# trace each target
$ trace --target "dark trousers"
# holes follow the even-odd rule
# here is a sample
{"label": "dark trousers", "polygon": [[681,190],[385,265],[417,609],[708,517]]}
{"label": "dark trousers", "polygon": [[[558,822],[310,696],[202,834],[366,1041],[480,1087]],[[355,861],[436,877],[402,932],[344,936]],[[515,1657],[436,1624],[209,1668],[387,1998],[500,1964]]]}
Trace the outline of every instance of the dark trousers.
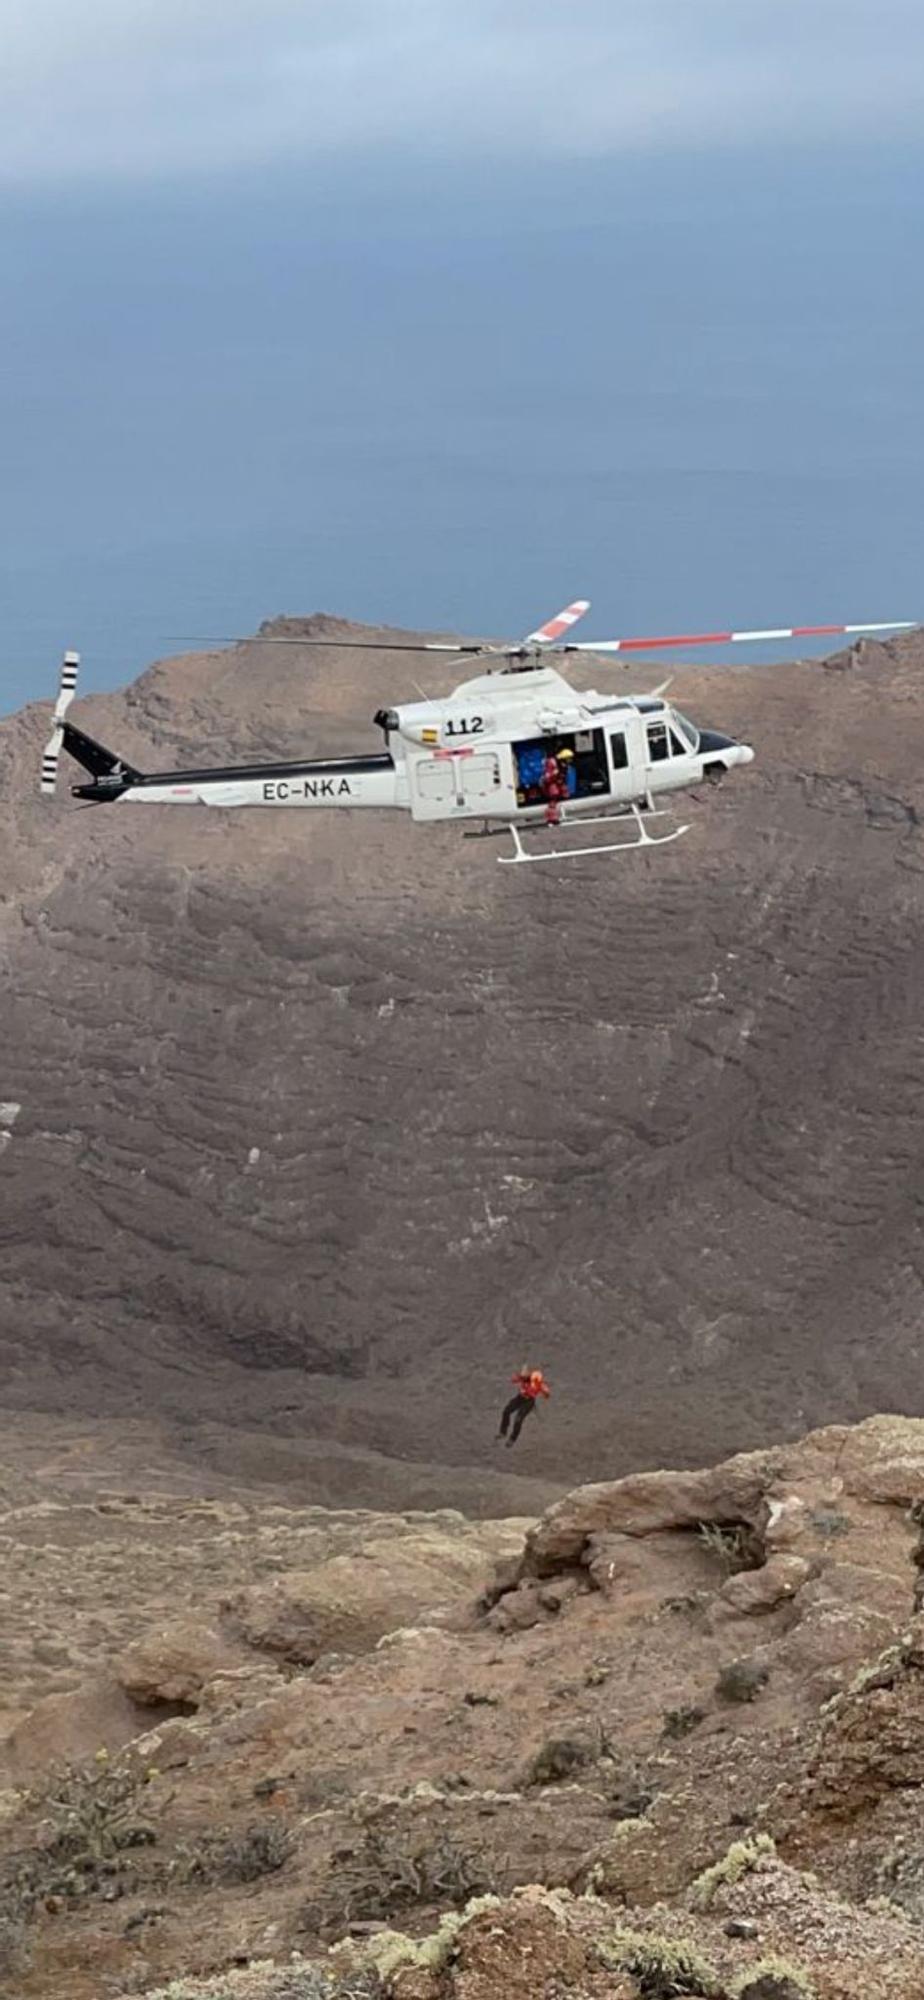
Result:
{"label": "dark trousers", "polygon": [[516,1442],[525,1419],[534,1407],[534,1399],[518,1393],[508,1403],[503,1410],[500,1422],[499,1436],[506,1436],[510,1425],[508,1441],[511,1445]]}

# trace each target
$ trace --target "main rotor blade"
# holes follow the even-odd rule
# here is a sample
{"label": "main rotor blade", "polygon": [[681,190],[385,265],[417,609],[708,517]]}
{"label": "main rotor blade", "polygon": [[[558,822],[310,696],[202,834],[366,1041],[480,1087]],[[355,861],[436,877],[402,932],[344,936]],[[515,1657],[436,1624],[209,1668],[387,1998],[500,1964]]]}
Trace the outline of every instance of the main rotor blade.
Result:
{"label": "main rotor blade", "polygon": [[547,646],[562,638],[589,610],[591,604],[586,600],[576,600],[541,626],[527,635],[523,642],[523,646]]}
{"label": "main rotor blade", "polygon": [[885,621],[876,623],[830,624],[746,631],[731,631],[608,640],[597,642],[571,642],[554,649],[565,652],[611,653],[730,643],[756,643],[805,637],[857,634],[915,629],[917,621]]}
{"label": "main rotor blade", "polygon": [[457,654],[478,654],[505,650],[474,642],[404,642],[352,639],[277,636],[271,635],[252,634],[248,635],[164,635],[164,644],[214,645],[269,644],[281,646],[305,646],[419,653],[425,651],[442,651]]}

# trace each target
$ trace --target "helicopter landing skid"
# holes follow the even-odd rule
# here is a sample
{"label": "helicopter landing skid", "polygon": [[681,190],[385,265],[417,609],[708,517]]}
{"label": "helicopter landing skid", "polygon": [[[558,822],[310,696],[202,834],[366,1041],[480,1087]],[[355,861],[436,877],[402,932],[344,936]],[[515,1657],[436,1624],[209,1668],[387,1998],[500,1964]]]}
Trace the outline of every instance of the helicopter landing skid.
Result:
{"label": "helicopter landing skid", "polygon": [[[498,856],[497,860],[502,865],[548,861],[554,859],[570,859],[663,845],[676,840],[689,830],[688,824],[681,825],[670,832],[652,835],[648,830],[638,806],[631,802],[625,812],[583,816],[568,822],[563,815],[557,828],[621,823],[631,818],[635,824],[635,835],[627,839],[582,847],[548,848],[536,853],[528,853],[524,847],[516,823],[509,825],[515,851],[511,854]],[[658,818],[668,816],[664,809],[650,809],[647,816]]]}

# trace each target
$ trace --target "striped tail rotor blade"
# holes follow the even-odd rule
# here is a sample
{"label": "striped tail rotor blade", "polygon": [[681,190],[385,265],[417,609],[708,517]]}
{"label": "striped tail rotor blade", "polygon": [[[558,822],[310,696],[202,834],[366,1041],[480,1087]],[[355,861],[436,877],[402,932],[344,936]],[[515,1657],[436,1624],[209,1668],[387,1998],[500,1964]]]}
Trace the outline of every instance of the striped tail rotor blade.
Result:
{"label": "striped tail rotor blade", "polygon": [[523,644],[527,646],[539,646],[550,645],[562,639],[579,620],[584,617],[590,607],[588,601],[578,599],[534,631],[528,634]]}
{"label": "striped tail rotor blade", "polygon": [[43,752],[41,775],[41,794],[46,797],[54,795],[57,775],[58,760],[63,744],[63,726],[64,718],[76,692],[80,657],[78,653],[69,651],[65,654],[61,670],[58,694],[53,713],[53,730]]}
{"label": "striped tail rotor blade", "polygon": [[811,625],[743,631],[722,631],[703,633],[690,633],[589,642],[571,642],[562,650],[595,652],[601,654],[732,643],[763,643],[797,638],[887,632],[915,629],[917,621],[882,621],[860,623]]}

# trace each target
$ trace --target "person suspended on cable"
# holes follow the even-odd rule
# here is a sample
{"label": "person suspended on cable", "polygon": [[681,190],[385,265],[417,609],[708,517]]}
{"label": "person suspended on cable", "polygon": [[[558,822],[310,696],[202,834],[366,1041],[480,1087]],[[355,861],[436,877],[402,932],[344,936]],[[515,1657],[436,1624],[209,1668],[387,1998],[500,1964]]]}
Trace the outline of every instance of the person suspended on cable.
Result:
{"label": "person suspended on cable", "polygon": [[516,1442],[526,1418],[534,1408],[538,1397],[549,1398],[550,1389],[541,1370],[531,1369],[525,1366],[511,1378],[516,1388],[516,1393],[509,1401],[502,1412],[497,1439],[505,1439],[508,1448]]}

